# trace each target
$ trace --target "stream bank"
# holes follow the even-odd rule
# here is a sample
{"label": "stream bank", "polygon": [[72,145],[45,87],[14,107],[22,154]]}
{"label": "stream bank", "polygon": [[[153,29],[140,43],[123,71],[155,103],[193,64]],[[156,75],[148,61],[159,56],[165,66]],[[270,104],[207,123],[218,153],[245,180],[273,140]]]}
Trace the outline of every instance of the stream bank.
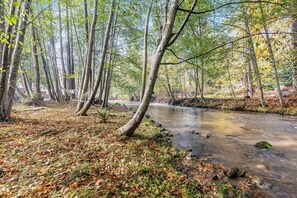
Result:
{"label": "stream bank", "polygon": [[[272,114],[266,114],[247,112],[223,111],[207,108],[185,107],[152,103],[149,108],[147,113],[167,130],[169,130],[171,135],[170,141],[178,148],[185,151],[191,152],[191,155],[197,157],[200,161],[207,162],[219,162],[223,164],[227,167],[236,167],[259,178],[253,178],[255,183],[261,186],[270,197],[290,197],[295,198],[297,194],[296,189],[297,179],[297,160],[296,156],[297,148],[297,122],[295,117]],[[272,144],[272,149],[265,150],[256,148],[255,144],[261,141],[266,141]],[[122,102],[129,107],[136,107],[139,103],[131,102]]]}
{"label": "stream bank", "polygon": [[222,110],[245,111],[250,112],[269,113],[273,113],[283,115],[297,116],[297,96],[293,95],[292,96],[284,98],[286,106],[282,108],[279,106],[278,99],[274,97],[266,98],[267,107],[262,107],[259,99],[253,98],[228,99],[212,98],[205,98],[202,100],[198,98],[197,99],[193,98],[183,99],[177,99],[173,101],[171,100],[158,100],[158,102],[163,103],[179,106],[190,107],[209,108]]}

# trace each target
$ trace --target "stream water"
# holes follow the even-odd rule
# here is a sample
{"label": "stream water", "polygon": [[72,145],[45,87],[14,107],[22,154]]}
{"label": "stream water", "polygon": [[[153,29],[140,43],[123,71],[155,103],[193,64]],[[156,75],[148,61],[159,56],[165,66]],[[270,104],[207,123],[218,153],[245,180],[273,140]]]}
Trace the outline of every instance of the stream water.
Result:
{"label": "stream water", "polygon": [[[227,166],[237,166],[240,170],[244,170],[253,175],[258,176],[263,179],[265,183],[270,184],[267,193],[272,197],[297,197],[297,117],[284,116],[272,114],[268,114],[237,112],[228,112],[190,107],[181,107],[159,104],[151,104],[149,108],[148,113],[154,120],[162,124],[164,128],[172,132],[173,135],[172,140],[174,145],[183,150],[192,149],[192,154],[200,158],[204,158],[223,163]],[[273,148],[269,150],[259,150],[254,147],[255,142],[266,140],[272,144]],[[136,105],[134,102],[129,105]],[[205,136],[211,136],[207,139]]]}

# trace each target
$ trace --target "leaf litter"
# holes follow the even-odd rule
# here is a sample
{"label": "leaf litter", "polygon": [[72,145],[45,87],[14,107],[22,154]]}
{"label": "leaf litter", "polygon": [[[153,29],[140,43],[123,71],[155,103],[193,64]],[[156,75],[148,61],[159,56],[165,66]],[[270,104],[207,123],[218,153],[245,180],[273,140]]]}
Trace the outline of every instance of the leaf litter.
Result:
{"label": "leaf litter", "polygon": [[130,118],[127,112],[111,110],[107,122],[103,124],[96,114],[98,107],[93,107],[87,117],[79,117],[74,115],[74,104],[66,107],[56,109],[48,108],[37,111],[18,111],[13,115],[14,119],[11,123],[0,123],[0,197],[243,197],[258,193],[250,178],[241,179],[235,182],[227,180],[225,176],[226,168],[218,163],[209,163],[186,159],[187,153],[177,149],[166,142],[153,141],[150,137],[161,132],[148,120],[143,121],[135,136],[131,138],[119,137],[117,129]]}

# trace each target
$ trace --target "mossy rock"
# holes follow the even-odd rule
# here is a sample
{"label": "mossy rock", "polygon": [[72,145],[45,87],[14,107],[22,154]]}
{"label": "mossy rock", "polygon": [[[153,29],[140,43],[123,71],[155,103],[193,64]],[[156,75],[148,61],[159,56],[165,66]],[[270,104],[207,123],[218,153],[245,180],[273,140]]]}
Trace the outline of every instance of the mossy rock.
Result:
{"label": "mossy rock", "polygon": [[272,147],[272,146],[269,142],[265,141],[259,141],[261,142],[257,142],[255,145],[256,148],[261,149],[271,149]]}

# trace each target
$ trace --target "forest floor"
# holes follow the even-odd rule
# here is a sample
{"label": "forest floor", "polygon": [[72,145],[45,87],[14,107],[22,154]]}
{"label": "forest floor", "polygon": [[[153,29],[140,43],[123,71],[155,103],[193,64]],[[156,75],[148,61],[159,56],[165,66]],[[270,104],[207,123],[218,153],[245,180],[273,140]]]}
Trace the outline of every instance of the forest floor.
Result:
{"label": "forest floor", "polygon": [[257,112],[266,113],[274,113],[284,115],[288,115],[297,116],[297,96],[296,94],[289,97],[283,97],[286,105],[285,107],[280,107],[278,98],[274,97],[267,97],[265,100],[267,107],[262,107],[259,99],[255,98],[247,98],[231,99],[209,98],[204,98],[203,101],[199,98],[195,99],[178,99],[171,103],[171,104],[175,105],[193,107],[211,108],[216,109],[224,110],[245,111]]}
{"label": "forest floor", "polygon": [[79,117],[74,115],[75,104],[68,104],[57,108],[39,107],[31,108],[25,107],[19,108],[13,114],[13,120],[8,123],[0,123],[0,197],[131,197],[217,197],[265,197],[252,182],[252,177],[247,175],[243,178],[229,179],[226,175],[227,168],[218,163],[201,162],[196,159],[189,159],[186,153],[178,150],[165,141],[156,137],[163,136],[151,120],[144,120],[133,138],[119,137],[117,129],[125,123],[131,116],[130,112],[123,111],[120,107],[110,111],[107,122],[103,124],[97,113],[98,107],[92,107],[87,117]]}

